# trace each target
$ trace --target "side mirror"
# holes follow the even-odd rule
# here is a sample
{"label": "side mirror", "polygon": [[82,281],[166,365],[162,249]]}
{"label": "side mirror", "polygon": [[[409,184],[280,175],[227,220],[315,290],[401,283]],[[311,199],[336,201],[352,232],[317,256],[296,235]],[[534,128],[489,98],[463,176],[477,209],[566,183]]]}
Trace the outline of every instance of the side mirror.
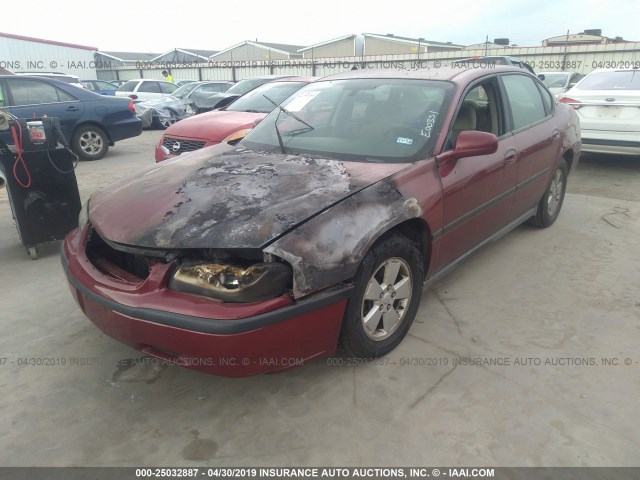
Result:
{"label": "side mirror", "polygon": [[443,153],[437,157],[439,166],[456,161],[461,158],[492,154],[496,152],[498,148],[498,141],[496,135],[486,132],[468,130],[460,132],[456,141],[454,149]]}

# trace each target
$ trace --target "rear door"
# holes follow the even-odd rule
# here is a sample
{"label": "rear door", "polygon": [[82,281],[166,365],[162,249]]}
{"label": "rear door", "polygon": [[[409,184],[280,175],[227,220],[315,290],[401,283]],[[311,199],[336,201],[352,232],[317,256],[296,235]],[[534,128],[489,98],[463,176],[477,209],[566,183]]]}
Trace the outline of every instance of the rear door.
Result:
{"label": "rear door", "polygon": [[561,131],[554,119],[554,101],[550,93],[534,78],[526,74],[511,73],[499,75],[501,82],[508,111],[508,121],[509,129],[514,136],[518,150],[516,186],[513,204],[513,215],[518,217],[537,205],[546,187],[555,159],[559,158],[562,147]]}
{"label": "rear door", "polygon": [[85,107],[84,103],[51,83],[40,79],[15,77],[17,78],[6,78],[5,83],[7,97],[4,101],[10,106],[6,109],[16,117],[23,119],[30,119],[45,116],[58,118],[65,136],[70,139],[75,127],[80,120],[84,113]]}

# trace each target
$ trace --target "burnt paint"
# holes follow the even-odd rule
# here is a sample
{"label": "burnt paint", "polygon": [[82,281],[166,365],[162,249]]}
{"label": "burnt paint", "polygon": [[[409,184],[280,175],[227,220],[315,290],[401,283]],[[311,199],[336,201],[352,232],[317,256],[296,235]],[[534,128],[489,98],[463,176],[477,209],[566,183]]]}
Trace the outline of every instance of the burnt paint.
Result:
{"label": "burnt paint", "polygon": [[137,173],[137,178],[118,182],[95,194],[90,201],[90,219],[93,226],[103,238],[113,242],[147,248],[168,249],[218,248],[261,248],[306,220],[334,204],[408,166],[407,164],[381,164],[359,163],[291,155],[258,153],[224,144],[200,150]]}
{"label": "burnt paint", "polygon": [[361,191],[321,214],[267,247],[265,251],[285,259],[292,265],[294,272],[294,297],[303,296],[354,277],[358,266],[371,245],[381,234],[403,221],[422,216],[423,210],[415,197],[406,198],[391,181],[383,181]]}

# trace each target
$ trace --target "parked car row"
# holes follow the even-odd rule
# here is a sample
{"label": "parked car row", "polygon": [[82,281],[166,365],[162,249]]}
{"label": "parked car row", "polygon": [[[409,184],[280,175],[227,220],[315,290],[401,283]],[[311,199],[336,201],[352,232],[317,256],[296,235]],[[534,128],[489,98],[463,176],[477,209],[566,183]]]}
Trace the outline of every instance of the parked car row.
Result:
{"label": "parked car row", "polygon": [[[571,104],[578,112],[583,123],[585,151],[639,155],[638,133],[640,129],[640,116],[637,108],[640,103],[640,91],[637,84],[637,70],[605,70],[593,72],[586,77],[576,72],[539,72],[538,77],[561,102]],[[18,76],[31,76],[56,80],[100,94],[128,97],[132,99],[135,113],[142,122],[143,127],[154,126],[165,130],[178,121],[202,112],[213,110],[225,111],[226,107],[247,92],[262,84],[287,77],[282,74],[245,79],[237,83],[207,81],[203,82],[185,81],[182,87],[161,80],[143,79],[120,81],[120,88],[102,80],[78,80],[76,76],[55,72],[39,72],[31,75],[22,71]],[[160,161],[180,153],[190,151],[228,140],[229,136],[237,140],[252,127],[260,118],[235,123],[229,121],[240,116],[213,115],[185,123],[164,135],[156,148],[156,161]],[[75,141],[75,149],[83,159],[96,159],[102,157],[115,138],[105,133],[106,127],[99,123],[102,132],[91,132],[91,142],[84,141],[84,150],[80,148],[75,127],[70,134]],[[525,61],[509,57],[481,57],[455,61],[454,66],[472,64],[506,64],[526,69]],[[32,102],[40,105],[53,103],[51,94]],[[58,106],[54,105],[43,110],[43,114],[50,115]],[[618,84],[612,79],[626,78],[628,83]],[[594,78],[598,79],[596,87],[590,87]],[[268,112],[248,112],[261,116]],[[7,93],[4,102],[8,105],[10,99]]]}
{"label": "parked car row", "polygon": [[[286,79],[264,85],[222,110],[182,120],[165,131],[165,138],[182,125],[216,123],[219,132],[202,134],[221,142],[162,162],[93,194],[81,213],[78,227],[66,237],[61,260],[73,295],[81,309],[104,333],[152,357],[210,373],[234,377],[283,370],[340,349],[352,358],[376,358],[393,350],[407,334],[419,307],[423,283],[437,280],[473,252],[524,222],[542,228],[551,226],[560,215],[568,179],[578,163],[581,150],[578,110],[556,100],[542,82],[525,69],[511,66],[475,69],[447,68],[406,71],[354,71],[317,79]],[[227,133],[248,124],[250,131]],[[291,87],[299,87],[279,104]]]}
{"label": "parked car row", "polygon": [[238,141],[278,105],[302,87],[315,80],[315,78],[301,77],[289,77],[279,79],[260,85],[239,98],[226,107],[185,119],[169,127],[161,138],[156,148],[155,155],[156,162],[162,161],[180,154],[224,142]]}
{"label": "parked car row", "polygon": [[169,95],[161,95],[157,99],[140,102],[135,104],[136,112],[143,123],[143,127],[148,127],[152,125],[158,128],[165,129],[177,121],[188,116],[194,115],[200,111],[204,111],[212,95],[226,91],[232,86],[234,82],[216,81],[202,81],[200,82],[189,82],[178,88]]}

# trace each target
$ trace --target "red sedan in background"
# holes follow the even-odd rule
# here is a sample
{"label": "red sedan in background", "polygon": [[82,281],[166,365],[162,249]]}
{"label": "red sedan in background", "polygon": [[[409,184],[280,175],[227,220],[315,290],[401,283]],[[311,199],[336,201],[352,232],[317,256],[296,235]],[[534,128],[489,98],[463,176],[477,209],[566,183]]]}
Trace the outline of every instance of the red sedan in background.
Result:
{"label": "red sedan in background", "polygon": [[279,104],[298,90],[316,79],[315,77],[287,77],[264,84],[250,91],[225,108],[183,119],[166,129],[155,150],[155,160],[159,162],[183,153],[193,151],[220,143],[239,141]]}
{"label": "red sedan in background", "polygon": [[480,70],[453,67],[414,71],[355,71],[326,77],[302,88],[266,117],[237,146],[224,143],[155,165],[94,194],[80,214],[79,227],[66,236],[61,260],[74,296],[85,314],[106,334],[151,356],[194,369],[226,376],[242,376],[287,369],[340,349],[354,358],[375,358],[391,352],[406,335],[419,308],[423,284],[434,281],[484,245],[525,222],[537,227],[552,226],[561,211],[568,177],[578,163],[581,149],[579,120],[573,108],[555,102],[552,94],[537,78],[521,68],[498,66]]}

